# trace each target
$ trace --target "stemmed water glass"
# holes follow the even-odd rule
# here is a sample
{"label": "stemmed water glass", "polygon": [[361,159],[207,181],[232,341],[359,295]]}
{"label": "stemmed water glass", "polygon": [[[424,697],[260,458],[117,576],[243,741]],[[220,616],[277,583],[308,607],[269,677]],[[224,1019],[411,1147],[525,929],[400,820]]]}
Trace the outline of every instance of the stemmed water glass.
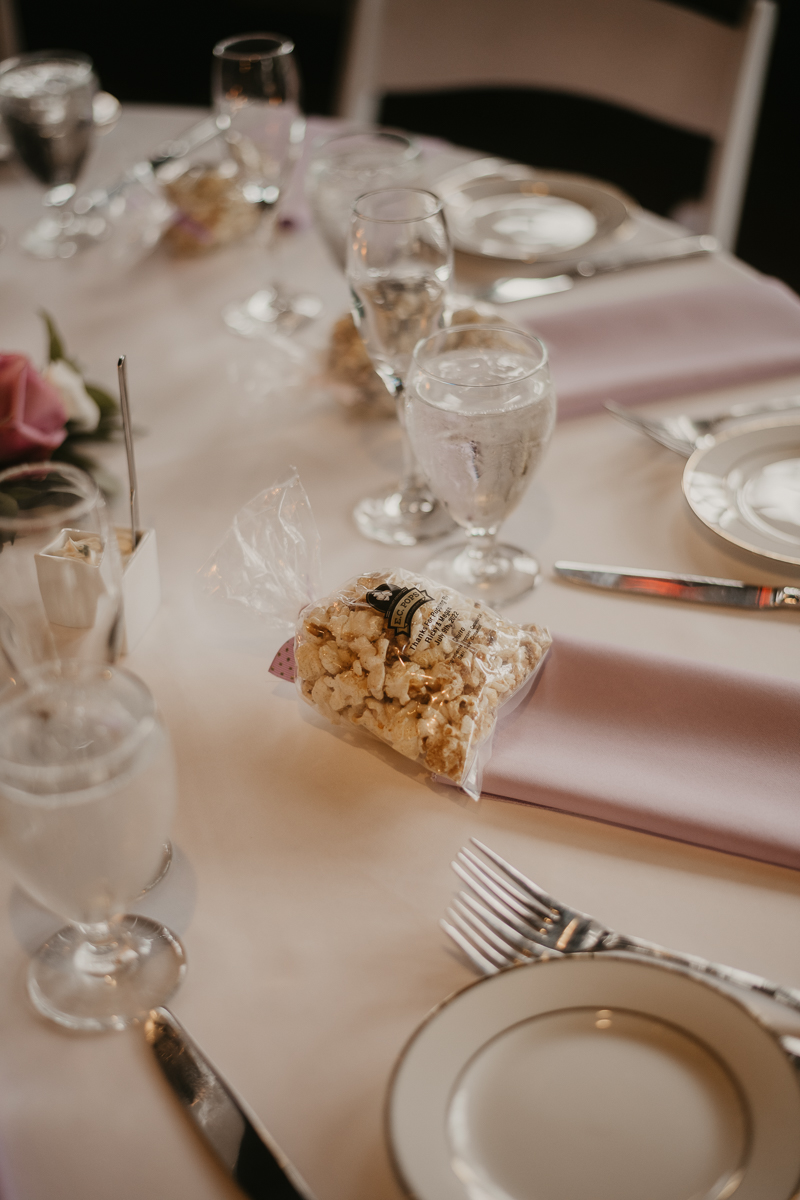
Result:
{"label": "stemmed water glass", "polygon": [[91,477],[69,464],[47,462],[14,466],[0,473],[0,660],[5,678],[20,677],[40,663],[80,659],[104,663],[115,660],[120,650],[122,598],[122,566],[117,539],[99,489]]}
{"label": "stemmed water glass", "polygon": [[535,559],[526,551],[495,541],[503,519],[517,506],[549,442],[555,421],[556,401],[549,373],[546,349],[537,338],[503,327],[471,325],[453,327],[421,340],[414,350],[405,396],[406,424],[409,440],[433,492],[467,534],[467,540],[445,549],[426,566],[430,576],[492,606],[513,600],[533,586],[540,570]]}
{"label": "stemmed water glass", "polygon": [[0,64],[0,111],[21,161],[47,189],[43,199],[46,215],[23,234],[19,242],[30,254],[42,258],[69,258],[82,248],[104,238],[108,223],[95,212],[77,213],[68,205],[76,193],[76,182],[88,157],[95,131],[111,128],[119,116],[119,104],[114,98],[97,91],[98,83],[89,57],[73,51],[41,51],[11,58]]}
{"label": "stemmed water glass", "polygon": [[413,184],[418,174],[421,154],[419,144],[404,134],[387,129],[355,128],[320,139],[312,148],[306,178],[306,189],[317,226],[333,258],[342,270],[346,268],[347,248],[353,204],[362,195],[370,191]]}
{"label": "stemmed water glass", "polygon": [[[212,93],[218,120],[226,129],[225,135],[245,179],[242,191],[244,199],[261,210],[260,234],[266,243],[274,230],[277,203],[286,187],[302,145],[306,125],[300,107],[300,84],[291,41],[278,34],[254,33],[224,39],[213,48]],[[247,337],[260,337],[286,310],[277,303],[275,288],[264,288],[243,301],[228,305],[223,312],[224,321],[234,331]]]}
{"label": "stemmed water glass", "polygon": [[397,403],[403,444],[403,476],[386,494],[361,500],[354,510],[356,525],[367,538],[389,544],[409,545],[444,534],[452,528],[452,520],[432,492],[419,469],[404,431],[403,388],[415,343],[431,334],[440,324],[453,264],[452,251],[439,197],[427,191],[410,188],[390,188],[367,193],[354,203],[348,248],[347,275],[351,290],[353,318],[376,371]]}
{"label": "stemmed water glass", "polygon": [[0,694],[0,848],[22,887],[41,904],[71,922],[40,947],[28,966],[28,992],[35,1007],[45,1016],[68,1028],[84,1031],[120,1030],[167,1000],[183,978],[186,963],[181,945],[168,929],[143,916],[120,916],[158,870],[175,805],[175,772],[169,740],[146,686],[133,675],[107,665],[75,661],[32,668]]}

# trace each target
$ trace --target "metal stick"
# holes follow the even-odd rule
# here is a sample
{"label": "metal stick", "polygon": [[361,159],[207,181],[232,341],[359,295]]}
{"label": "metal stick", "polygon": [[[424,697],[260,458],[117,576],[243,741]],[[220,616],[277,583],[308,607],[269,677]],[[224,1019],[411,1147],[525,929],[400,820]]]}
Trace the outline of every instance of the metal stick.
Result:
{"label": "metal stick", "polygon": [[130,507],[132,542],[132,550],[136,548],[139,535],[139,519],[136,472],[132,430],[127,383],[126,355],[121,355],[118,361],[118,376],[121,411],[128,466],[130,497]]}

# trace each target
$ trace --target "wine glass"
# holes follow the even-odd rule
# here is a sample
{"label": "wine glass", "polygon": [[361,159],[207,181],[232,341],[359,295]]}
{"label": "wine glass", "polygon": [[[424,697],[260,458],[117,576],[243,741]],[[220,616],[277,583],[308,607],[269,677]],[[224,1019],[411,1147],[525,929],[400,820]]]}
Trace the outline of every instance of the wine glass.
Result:
{"label": "wine glass", "polygon": [[122,626],[121,562],[117,538],[98,487],[90,476],[67,463],[44,462],[11,467],[0,473],[0,663],[7,678],[25,676],[28,670],[43,662],[81,659],[104,663],[112,661],[119,655]]}
{"label": "wine glass", "polygon": [[[299,105],[300,83],[291,41],[279,34],[253,33],[223,39],[213,48],[212,91],[217,120],[226,128],[226,138],[246,178],[242,191],[245,200],[257,206],[261,212],[260,231],[266,243],[274,230],[277,203],[286,186],[302,146],[305,130],[305,121]],[[231,330],[246,337],[262,337],[287,309],[274,288],[265,288],[246,299],[226,306],[222,317]]]}
{"label": "wine glass", "polygon": [[444,534],[454,527],[451,519],[430,490],[417,465],[405,434],[402,401],[403,383],[416,342],[432,333],[441,322],[447,286],[452,274],[453,258],[440,198],[427,191],[410,188],[390,188],[365,194],[354,203],[348,248],[347,275],[351,290],[353,318],[373,365],[398,406],[403,449],[403,473],[401,481],[380,497],[362,499],[353,511],[357,527],[367,538],[389,544],[409,545]]}
{"label": "wine glass", "polygon": [[119,115],[119,104],[114,98],[97,91],[98,83],[90,57],[77,52],[56,50],[23,54],[0,63],[0,112],[21,161],[47,189],[43,199],[47,214],[23,234],[19,241],[25,250],[39,258],[70,258],[75,252],[104,238],[108,223],[96,213],[77,214],[68,207],[76,192],[76,183],[91,149],[95,128],[112,127]]}
{"label": "wine glass", "polygon": [[432,577],[492,606],[513,600],[535,585],[539,572],[537,561],[524,550],[496,543],[497,530],[505,517],[517,506],[549,442],[555,421],[556,399],[549,373],[546,349],[537,338],[508,328],[479,325],[455,326],[421,340],[415,348],[405,396],[406,424],[409,440],[433,492],[467,534],[467,541],[444,549],[426,567]]}
{"label": "wine glass", "polygon": [[387,129],[362,128],[324,137],[317,142],[311,153],[306,179],[306,189],[316,223],[336,263],[344,271],[346,267],[347,249],[353,203],[366,192],[414,183],[419,171],[421,152],[418,144],[406,135]]}
{"label": "wine glass", "polygon": [[148,918],[122,914],[159,867],[175,804],[175,770],[168,735],[157,714],[153,698],[141,680],[126,671],[96,663],[74,661],[37,667],[0,694],[0,848],[21,886],[41,904],[71,922],[39,948],[28,968],[28,992],[39,1013],[66,1027],[83,1031],[122,1029],[168,999],[183,977],[186,965],[182,946],[170,931]]}

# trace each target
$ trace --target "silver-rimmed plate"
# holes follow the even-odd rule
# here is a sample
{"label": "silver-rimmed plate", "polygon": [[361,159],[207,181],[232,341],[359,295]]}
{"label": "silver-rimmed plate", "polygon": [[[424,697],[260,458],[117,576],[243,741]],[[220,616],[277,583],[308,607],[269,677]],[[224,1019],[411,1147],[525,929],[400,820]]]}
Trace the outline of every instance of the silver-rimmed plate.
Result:
{"label": "silver-rimmed plate", "polygon": [[628,202],[622,194],[611,187],[583,177],[544,171],[497,159],[483,159],[457,169],[438,181],[434,189],[444,199],[449,230],[456,248],[477,255],[528,262],[566,261],[583,257],[623,229],[629,217]]}
{"label": "silver-rimmed plate", "polygon": [[604,954],[567,956],[520,967],[474,984],[449,999],[421,1026],[403,1052],[393,1078],[388,1107],[389,1136],[396,1167],[407,1192],[422,1200],[667,1200],[790,1200],[800,1178],[800,1081],[774,1034],[733,998],[677,970],[627,957]]}
{"label": "silver-rimmed plate", "polygon": [[784,417],[747,423],[719,434],[712,445],[697,450],[688,461],[683,474],[683,492],[693,512],[713,532],[738,547],[780,562],[800,566],[800,417],[793,419]]}

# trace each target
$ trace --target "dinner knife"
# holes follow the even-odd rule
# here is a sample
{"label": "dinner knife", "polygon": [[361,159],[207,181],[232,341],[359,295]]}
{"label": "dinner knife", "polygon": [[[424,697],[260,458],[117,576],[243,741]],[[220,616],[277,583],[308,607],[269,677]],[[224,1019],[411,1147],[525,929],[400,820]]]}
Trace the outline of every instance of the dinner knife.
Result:
{"label": "dinner knife", "polygon": [[187,1113],[227,1173],[250,1200],[314,1200],[313,1193],[267,1132],[216,1070],[168,1009],[161,1006],[151,1011],[145,1025],[145,1036],[164,1075]]}
{"label": "dinner knife", "polygon": [[534,277],[513,277],[497,279],[480,298],[496,303],[509,303],[569,289],[577,279],[593,277],[598,274],[614,273],[638,266],[652,265],[707,255],[721,249],[715,237],[707,235],[699,235],[658,242],[608,258],[596,260],[583,259],[557,275]]}
{"label": "dinner knife", "polygon": [[753,609],[800,608],[800,587],[782,586],[774,587],[751,584],[736,580],[607,566],[566,561],[560,561],[553,564],[556,575],[569,581],[608,590],[641,594],[686,601]]}

